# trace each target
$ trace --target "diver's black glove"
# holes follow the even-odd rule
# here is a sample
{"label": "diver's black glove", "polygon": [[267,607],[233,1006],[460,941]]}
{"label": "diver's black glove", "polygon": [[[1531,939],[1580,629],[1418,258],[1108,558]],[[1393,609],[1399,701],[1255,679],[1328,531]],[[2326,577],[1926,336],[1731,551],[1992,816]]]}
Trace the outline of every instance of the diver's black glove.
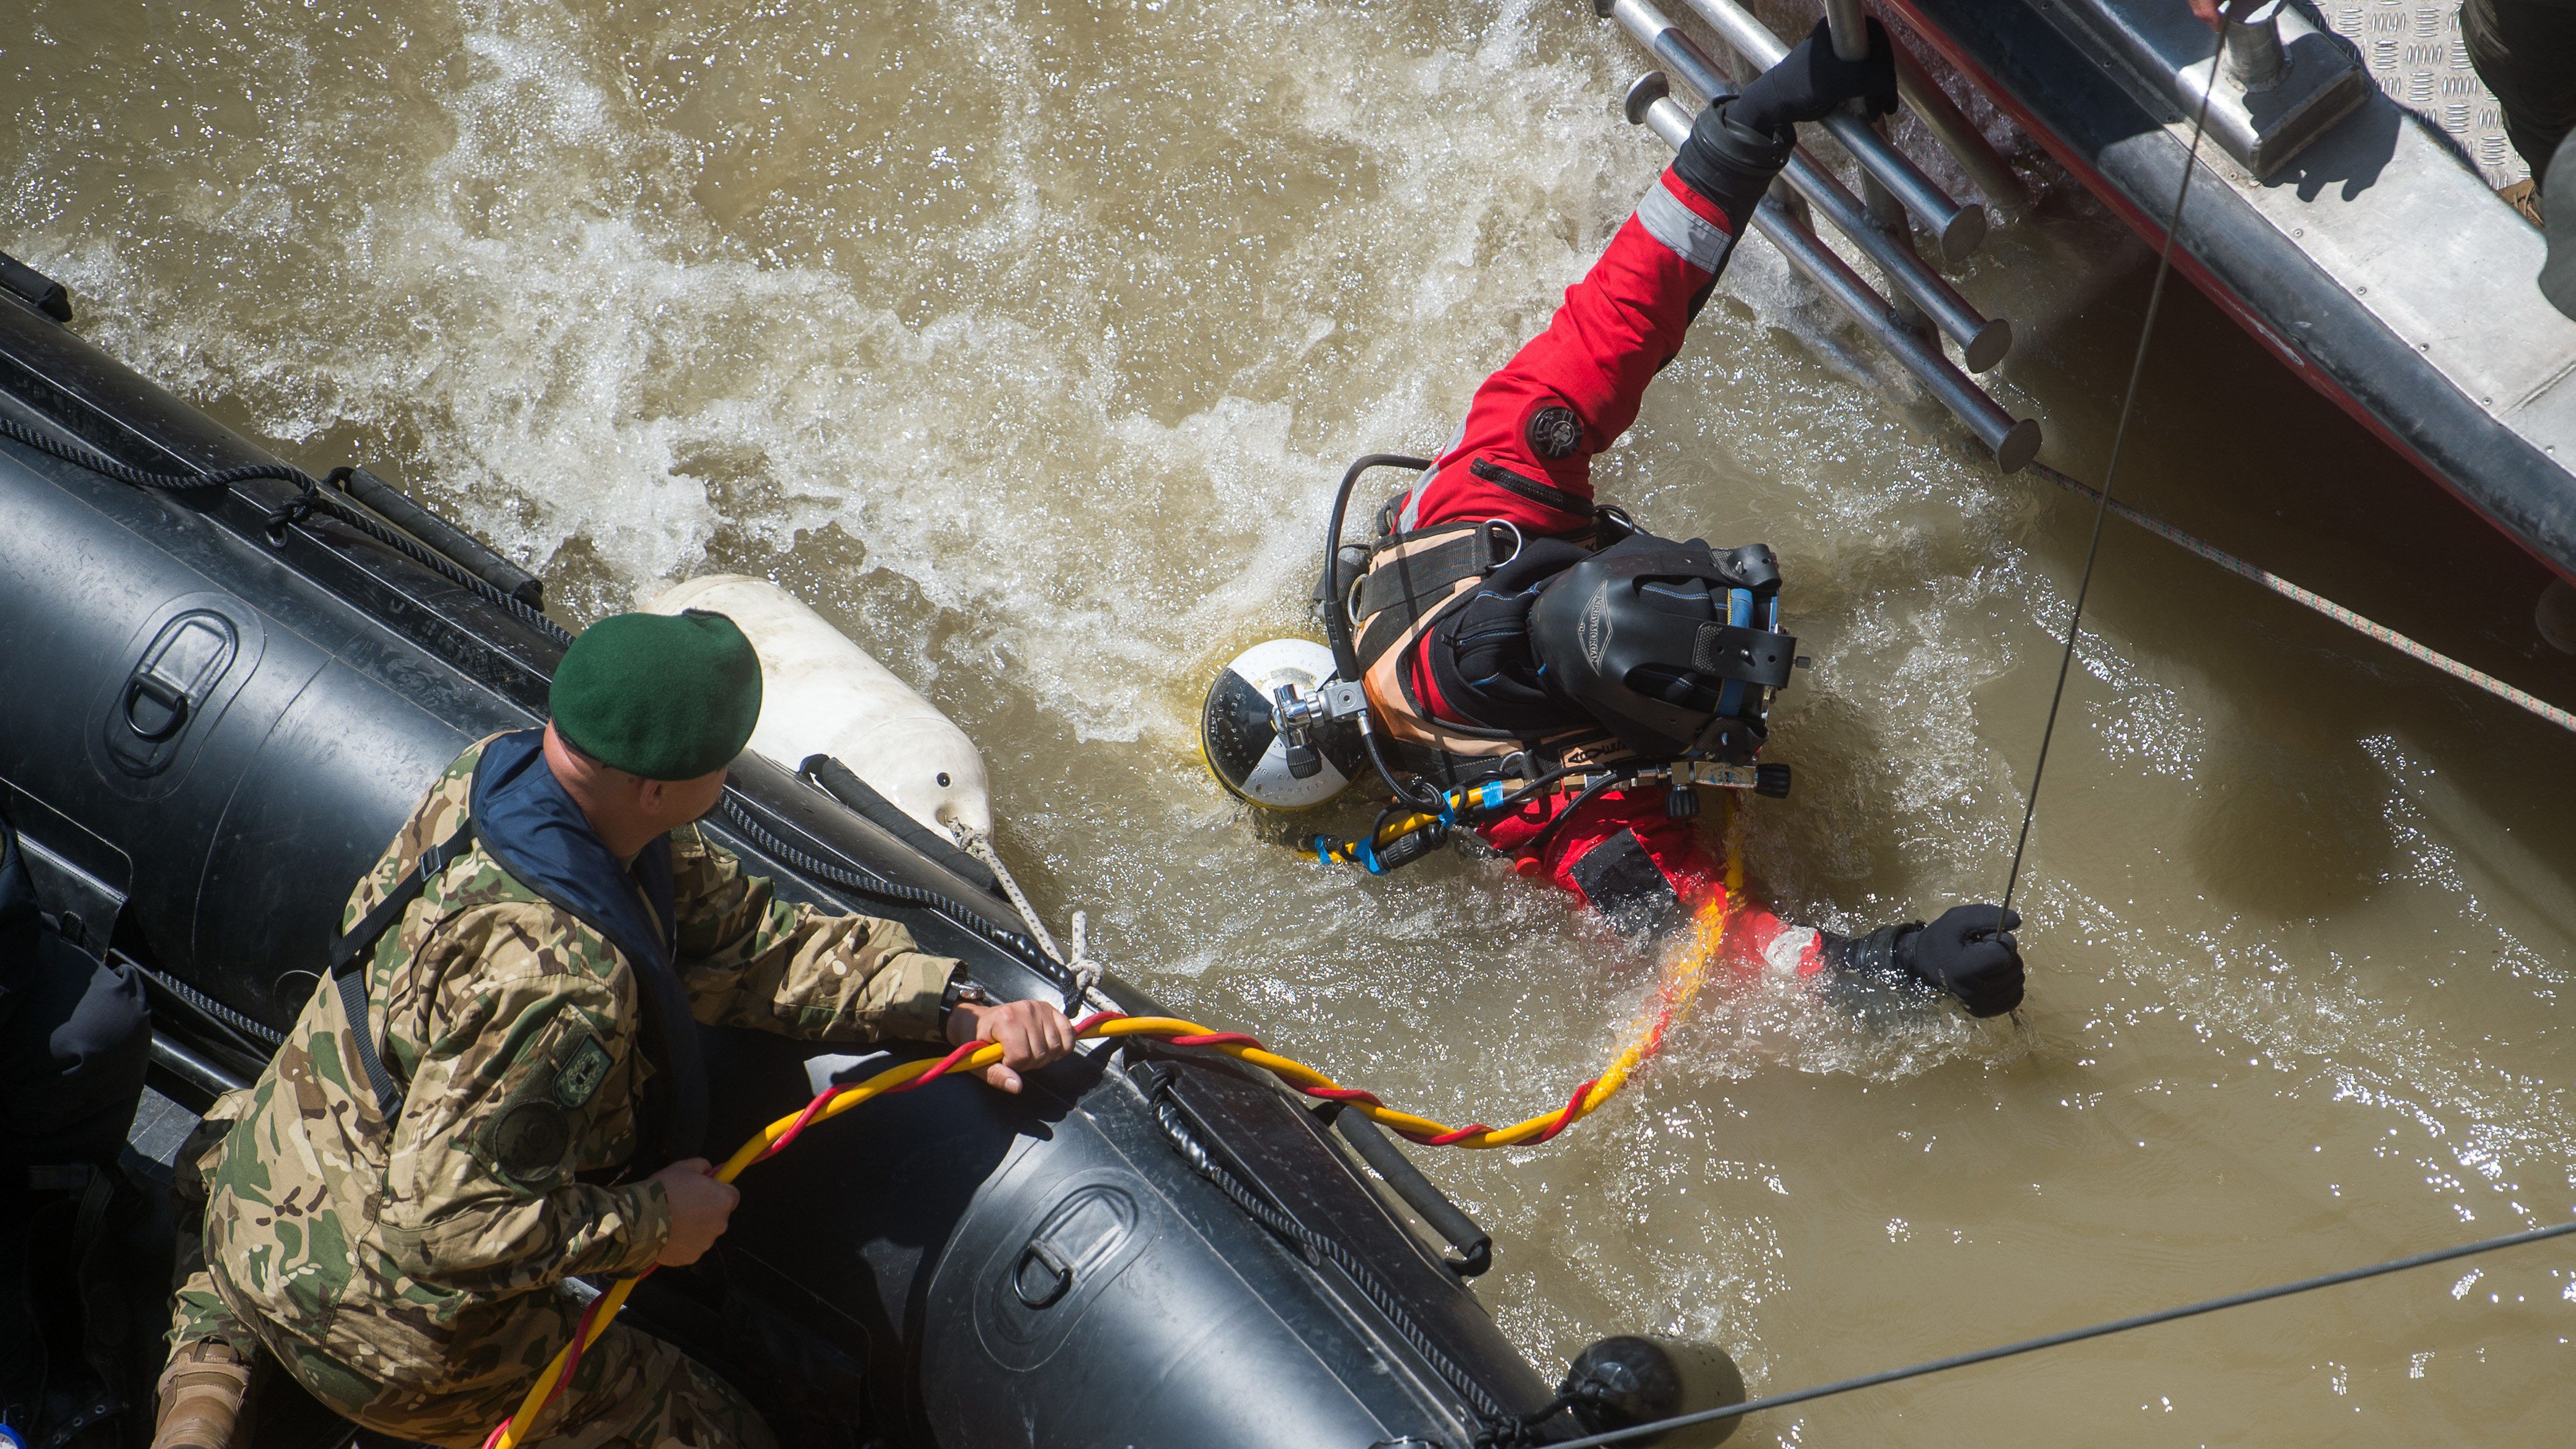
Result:
{"label": "diver's black glove", "polygon": [[2021,923],[2018,914],[1991,904],[1954,906],[1931,925],[1908,923],[1885,927],[1857,939],[1825,936],[1826,953],[1844,974],[1855,977],[1911,977],[1958,998],[1974,1018],[2001,1015],[2017,1007],[2024,995],[2024,967],[2010,932]]}
{"label": "diver's black glove", "polygon": [[1907,934],[1896,943],[1895,961],[1899,968],[1937,988],[1960,998],[1972,1016],[1983,1018],[2003,1014],[2018,1006],[2024,994],[2024,967],[2010,932],[2021,923],[2018,914],[1994,905],[1974,904],[1953,907],[1928,926]]}
{"label": "diver's black glove", "polygon": [[1780,132],[1792,123],[1819,121],[1848,99],[1865,98],[1869,114],[1880,117],[1894,111],[1898,99],[1892,44],[1877,19],[1868,21],[1869,52],[1862,61],[1844,61],[1836,54],[1827,24],[1821,20],[1807,37],[1777,63],[1745,86],[1739,96],[1726,107],[1727,116],[1739,124],[1770,133]]}

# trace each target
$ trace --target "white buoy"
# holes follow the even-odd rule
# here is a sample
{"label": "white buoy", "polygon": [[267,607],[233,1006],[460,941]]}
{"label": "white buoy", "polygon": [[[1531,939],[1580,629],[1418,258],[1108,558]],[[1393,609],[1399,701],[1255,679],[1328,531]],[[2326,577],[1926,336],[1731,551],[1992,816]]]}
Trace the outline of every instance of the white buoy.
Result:
{"label": "white buoy", "polygon": [[945,715],[795,596],[769,581],[719,573],[686,580],[646,606],[650,612],[672,615],[692,608],[725,615],[739,627],[760,655],[764,703],[749,747],[792,770],[811,754],[831,754],[890,802],[945,839],[958,825],[984,836],[992,829],[986,769],[975,743]]}

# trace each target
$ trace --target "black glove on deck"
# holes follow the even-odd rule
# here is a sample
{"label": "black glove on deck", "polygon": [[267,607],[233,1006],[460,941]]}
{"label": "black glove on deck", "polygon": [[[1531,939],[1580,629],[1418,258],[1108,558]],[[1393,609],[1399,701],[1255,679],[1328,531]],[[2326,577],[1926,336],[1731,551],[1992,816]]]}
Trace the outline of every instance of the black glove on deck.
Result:
{"label": "black glove on deck", "polygon": [[1976,904],[1953,907],[1928,927],[1915,922],[1886,927],[1855,940],[1827,935],[1826,948],[1838,967],[1850,975],[1907,975],[1958,998],[1973,1017],[1984,1018],[2009,1012],[2022,1002],[2025,970],[2010,932],[2021,923],[2018,914],[1993,905]]}
{"label": "black glove on deck", "polygon": [[1821,22],[1779,62],[1749,83],[1728,107],[1728,115],[1739,124],[1775,134],[1793,123],[1820,120],[1847,99],[1866,98],[1870,115],[1883,116],[1894,110],[1898,99],[1892,44],[1877,19],[1868,21],[1869,51],[1865,59],[1849,63],[1836,55],[1826,22]]}

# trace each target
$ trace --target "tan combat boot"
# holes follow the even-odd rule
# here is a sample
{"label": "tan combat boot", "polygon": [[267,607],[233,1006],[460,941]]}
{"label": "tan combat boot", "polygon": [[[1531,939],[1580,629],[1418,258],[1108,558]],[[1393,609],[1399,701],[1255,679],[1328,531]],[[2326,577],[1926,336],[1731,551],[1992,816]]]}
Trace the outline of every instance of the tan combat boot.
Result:
{"label": "tan combat boot", "polygon": [[2512,206],[2529,224],[2545,231],[2546,225],[2540,204],[2539,183],[2530,177],[2498,190],[2497,196]]}
{"label": "tan combat boot", "polygon": [[231,1344],[205,1339],[176,1350],[158,1383],[158,1414],[152,1449],[230,1449],[250,1380],[250,1364]]}

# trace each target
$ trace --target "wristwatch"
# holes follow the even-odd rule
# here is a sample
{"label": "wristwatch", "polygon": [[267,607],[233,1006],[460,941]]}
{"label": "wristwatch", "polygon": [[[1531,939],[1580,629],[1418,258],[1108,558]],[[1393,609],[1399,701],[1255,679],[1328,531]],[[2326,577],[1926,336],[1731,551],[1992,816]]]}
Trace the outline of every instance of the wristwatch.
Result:
{"label": "wristwatch", "polygon": [[980,1005],[989,1003],[990,998],[985,988],[961,971],[953,975],[943,991],[940,1003],[939,1022],[943,1034],[951,1011],[960,1003],[971,1002]]}

